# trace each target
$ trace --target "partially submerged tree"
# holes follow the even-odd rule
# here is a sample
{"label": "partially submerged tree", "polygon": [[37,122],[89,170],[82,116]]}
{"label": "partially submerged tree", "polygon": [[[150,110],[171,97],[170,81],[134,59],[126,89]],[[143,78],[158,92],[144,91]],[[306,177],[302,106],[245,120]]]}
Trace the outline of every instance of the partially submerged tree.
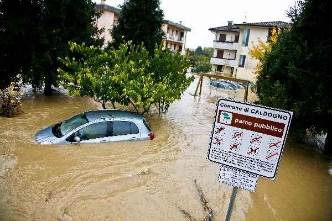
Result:
{"label": "partially submerged tree", "polygon": [[156,92],[154,100],[155,100],[155,104],[159,107],[159,113],[167,110],[170,104],[176,100],[180,99],[183,92],[187,89],[190,84],[194,79],[194,77],[186,77],[187,70],[189,66],[189,58],[186,56],[182,56],[179,52],[173,53],[167,49],[163,50],[161,45],[155,48],[154,53],[150,58],[148,70],[153,73],[153,79],[155,86]]}
{"label": "partially submerged tree", "polygon": [[18,81],[17,76],[19,74],[24,74],[28,72],[30,68],[36,43],[38,43],[38,26],[40,21],[41,5],[42,1],[20,0],[2,0],[0,3],[0,90],[10,85],[10,82]]}
{"label": "partially submerged tree", "polygon": [[60,60],[63,65],[58,71],[64,87],[69,89],[69,93],[73,95],[88,96],[101,103],[104,108],[109,101],[115,109],[116,102],[123,105],[131,104],[137,112],[143,114],[149,111],[152,105],[156,105],[161,109],[166,110],[173,101],[180,99],[181,95],[193,80],[193,78],[187,78],[185,74],[189,64],[187,59],[177,53],[175,54],[167,50],[163,51],[161,47],[156,47],[152,55],[147,51],[143,45],[135,45],[130,42],[125,44],[121,44],[118,49],[112,49],[103,50],[97,47],[81,45],[74,43],[71,44],[71,49],[75,56],[65,58]]}
{"label": "partially submerged tree", "polygon": [[0,84],[8,84],[19,72],[22,76],[24,81],[30,83],[35,87],[45,86],[44,91],[45,94],[51,94],[51,88],[52,84],[57,84],[57,74],[56,70],[59,64],[56,58],[66,56],[69,51],[68,41],[74,41],[80,43],[84,42],[87,44],[97,44],[101,45],[103,41],[95,36],[98,32],[95,22],[98,15],[94,8],[95,4],[90,0],[85,1],[77,0],[66,1],[60,0],[4,0],[0,2],[0,25],[0,60],[1,65],[0,68],[1,75],[0,80]]}
{"label": "partially submerged tree", "polygon": [[145,47],[149,52],[149,53],[153,53],[156,45],[161,45],[164,34],[162,30],[163,20],[164,15],[163,11],[160,7],[160,0],[129,0],[125,2],[120,6],[121,10],[121,14],[117,25],[113,27],[111,33],[113,40],[110,44],[117,49],[120,45],[129,41],[136,45],[141,45],[143,42]]}
{"label": "partially submerged tree", "polygon": [[327,133],[324,149],[324,153],[332,155],[332,124],[330,123],[332,119],[332,69],[330,64],[332,60],[332,32],[324,26],[329,20],[332,3],[328,0],[307,0],[298,2],[298,4],[290,9],[289,14],[293,24],[289,32],[284,32],[279,36],[277,41],[272,47],[271,52],[265,54],[264,62],[256,82],[258,98],[261,104],[265,105],[294,111],[294,115],[291,127],[291,132],[295,132],[302,139],[308,130],[315,134],[320,133]]}
{"label": "partially submerged tree", "polygon": [[95,25],[95,19],[97,18],[97,14],[94,8],[95,4],[90,0],[86,1],[76,0],[67,1],[57,0],[45,0],[43,4],[42,14],[42,18],[39,31],[40,40],[40,44],[34,56],[33,71],[30,79],[37,84],[44,79],[45,88],[44,89],[44,94],[51,94],[51,84],[57,84],[57,68],[59,65],[57,58],[66,56],[69,51],[68,41],[74,41],[80,44],[84,42],[89,45],[94,44],[102,45],[102,41],[94,38],[98,31]]}

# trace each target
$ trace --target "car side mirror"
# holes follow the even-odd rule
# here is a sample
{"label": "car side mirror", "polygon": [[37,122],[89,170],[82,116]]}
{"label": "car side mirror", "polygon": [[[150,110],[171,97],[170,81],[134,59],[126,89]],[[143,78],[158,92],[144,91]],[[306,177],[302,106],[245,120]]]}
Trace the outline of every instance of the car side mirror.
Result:
{"label": "car side mirror", "polygon": [[79,143],[80,141],[81,140],[79,136],[75,136],[73,139],[73,141]]}

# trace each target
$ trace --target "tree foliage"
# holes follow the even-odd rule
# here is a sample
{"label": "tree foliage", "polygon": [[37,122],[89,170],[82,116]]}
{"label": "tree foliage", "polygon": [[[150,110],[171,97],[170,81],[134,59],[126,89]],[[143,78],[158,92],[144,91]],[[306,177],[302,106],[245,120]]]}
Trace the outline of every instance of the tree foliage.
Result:
{"label": "tree foliage", "polygon": [[95,3],[90,0],[85,1],[77,0],[68,1],[62,0],[3,0],[0,2],[1,30],[1,38],[0,43],[1,49],[1,62],[3,65],[0,70],[4,75],[5,83],[8,83],[12,77],[20,73],[22,74],[24,81],[32,83],[35,88],[45,84],[45,94],[51,94],[51,84],[57,84],[56,71],[58,64],[57,57],[66,55],[69,50],[68,41],[85,42],[88,44],[102,44],[102,40],[94,38],[98,31],[94,24],[97,14],[94,8]]}
{"label": "tree foliage", "polygon": [[23,73],[27,73],[31,64],[33,51],[38,41],[38,35],[37,35],[41,9],[41,1],[35,0],[36,1],[26,0],[2,0],[0,3],[0,88],[4,88],[10,84],[10,82],[17,81],[17,75]]}
{"label": "tree foliage", "polygon": [[198,46],[195,50],[195,54],[199,56],[202,55],[203,55],[204,51],[203,53],[203,50],[201,46]]}
{"label": "tree foliage", "polygon": [[174,54],[168,50],[163,51],[161,46],[155,48],[154,52],[152,56],[142,44],[137,46],[130,42],[120,45],[118,49],[109,48],[104,51],[98,47],[82,45],[71,43],[71,49],[75,56],[67,57],[59,60],[64,65],[58,71],[64,87],[69,89],[69,93],[73,95],[85,96],[89,96],[98,101],[105,107],[107,102],[111,102],[114,108],[116,103],[124,105],[132,105],[138,113],[145,113],[149,111],[152,105],[157,105],[160,110],[167,110],[170,104],[177,99],[180,99],[181,95],[193,80],[193,77],[187,78],[185,74],[189,64],[188,59],[178,54]]}
{"label": "tree foliage", "polygon": [[249,49],[249,55],[253,58],[258,60],[259,61],[254,69],[254,74],[256,74],[256,75],[260,73],[262,68],[262,64],[264,63],[265,53],[269,53],[271,51],[272,45],[274,45],[275,44],[277,40],[279,35],[281,34],[282,30],[277,28],[273,28],[272,31],[271,35],[269,38],[267,43],[259,39],[257,45],[253,45],[253,47]]}
{"label": "tree foliage", "polygon": [[193,67],[194,71],[198,73],[205,73],[211,71],[211,67],[210,60],[213,55],[213,50],[214,49],[206,47],[203,50],[201,46],[198,46],[194,52],[193,51],[189,51],[190,61],[190,66]]}
{"label": "tree foliage", "polygon": [[332,120],[332,72],[330,63],[332,59],[332,34],[325,25],[328,21],[331,10],[331,2],[327,0],[308,0],[300,2],[289,10],[289,15],[292,20],[292,26],[290,30],[280,34],[277,41],[272,47],[271,51],[265,54],[265,58],[260,73],[257,77],[256,87],[259,100],[264,105],[285,109],[292,110],[294,114],[291,131],[295,132],[300,137],[304,137],[307,129],[314,133],[327,133],[324,152],[328,154],[332,154],[331,140],[332,136],[332,124],[328,123]]}
{"label": "tree foliage", "polygon": [[21,112],[22,112],[22,110],[21,105],[22,107],[21,98],[24,92],[21,90],[21,86],[19,83],[15,82],[11,82],[10,84],[11,85],[6,88],[2,90],[0,90],[0,115],[8,117],[12,117],[16,115]]}
{"label": "tree foliage", "polygon": [[141,45],[143,42],[145,47],[149,52],[149,53],[153,53],[155,46],[161,44],[163,39],[164,34],[162,30],[163,20],[164,15],[162,9],[160,9],[160,0],[129,0],[120,5],[121,10],[121,14],[117,25],[112,28],[111,33],[113,40],[110,45],[118,49],[120,45],[129,41],[136,45]]}

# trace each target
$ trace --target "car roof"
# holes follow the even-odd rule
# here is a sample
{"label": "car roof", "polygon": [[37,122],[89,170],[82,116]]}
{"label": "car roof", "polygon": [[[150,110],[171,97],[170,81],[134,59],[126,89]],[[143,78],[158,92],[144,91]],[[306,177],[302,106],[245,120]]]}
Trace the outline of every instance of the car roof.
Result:
{"label": "car roof", "polygon": [[84,112],[86,117],[90,122],[102,119],[126,119],[143,119],[144,117],[140,114],[133,112],[124,110],[110,109],[102,109],[100,110],[93,110]]}

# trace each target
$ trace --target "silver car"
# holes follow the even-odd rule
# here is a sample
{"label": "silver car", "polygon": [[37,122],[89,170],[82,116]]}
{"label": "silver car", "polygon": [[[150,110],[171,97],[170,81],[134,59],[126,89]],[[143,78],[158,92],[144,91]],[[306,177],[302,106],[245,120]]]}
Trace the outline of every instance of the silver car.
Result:
{"label": "silver car", "polygon": [[143,116],[137,113],[128,111],[111,109],[104,109],[102,110],[97,110],[87,111],[76,115],[68,119],[54,125],[52,125],[43,129],[36,134],[36,142],[39,144],[58,144],[81,143],[102,143],[116,141],[145,140],[154,140],[154,134],[151,129],[151,128]]}

